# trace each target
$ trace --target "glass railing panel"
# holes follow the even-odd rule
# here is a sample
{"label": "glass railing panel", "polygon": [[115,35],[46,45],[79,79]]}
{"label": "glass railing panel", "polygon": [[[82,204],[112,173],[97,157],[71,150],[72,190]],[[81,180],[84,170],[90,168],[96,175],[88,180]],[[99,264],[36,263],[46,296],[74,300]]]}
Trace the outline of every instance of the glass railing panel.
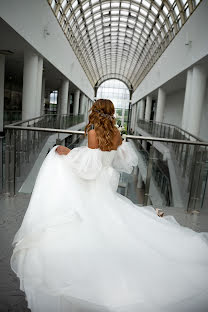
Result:
{"label": "glass railing panel", "polygon": [[[138,166],[133,170],[132,175],[122,174],[120,178],[118,191],[125,196],[131,199],[134,203],[142,205],[152,205],[156,208],[171,207],[176,207],[188,211],[198,211],[205,209],[208,198],[207,184],[208,166],[208,154],[207,150],[208,143],[204,142],[197,142],[184,140],[168,139],[152,137],[132,136],[125,136],[131,143],[138,156]],[[16,190],[15,184],[21,183],[21,179],[30,168],[30,164],[34,161],[49,136],[54,139],[50,142],[51,146],[58,144],[64,144],[71,149],[81,144],[84,139],[84,131],[72,131],[61,129],[43,128],[49,124],[54,125],[58,119],[48,117],[43,120],[34,121],[32,126],[22,127],[8,126],[7,130],[5,156],[5,166],[6,188],[9,193],[13,194]],[[62,119],[63,127],[76,121],[77,122],[81,121],[81,115],[74,118],[69,116]],[[168,133],[171,135],[171,131],[161,126],[158,130],[162,136]],[[180,135],[175,132],[175,136]]]}
{"label": "glass railing panel", "polygon": [[[143,203],[144,205],[151,204],[156,208],[173,207],[177,207],[183,211],[198,212],[202,209],[206,209],[205,201],[208,205],[208,191],[207,187],[208,167],[208,158],[207,147],[202,145],[195,145],[191,143],[187,145],[187,140],[175,142],[171,142],[163,139],[164,142],[159,142],[147,140],[148,141],[146,150],[144,150],[142,140],[135,140],[131,139],[137,151],[139,160],[138,169],[138,181],[142,177],[143,183],[142,188],[145,194]],[[162,130],[164,134],[164,128],[161,127]],[[141,188],[141,183],[139,183],[139,187]],[[182,138],[186,139],[186,135]]]}
{"label": "glass railing panel", "polygon": [[[34,164],[38,156],[49,139],[54,134],[50,131],[40,131],[39,129],[49,128],[50,129],[58,129],[62,126],[62,129],[67,129],[74,125],[81,124],[84,120],[84,115],[79,115],[75,116],[69,115],[49,115],[45,115],[25,121],[15,123],[14,129],[7,130],[7,143],[2,139],[2,154],[0,176],[2,183],[0,187],[4,191],[9,188],[8,184],[13,184],[16,191],[30,171]],[[58,143],[61,135],[58,134],[53,137],[54,145]],[[73,147],[79,144],[79,138],[76,138]],[[6,184],[6,176],[10,176],[10,181],[7,181],[7,187]],[[13,166],[13,160],[15,160],[15,166]],[[38,130],[28,130],[34,128]],[[10,173],[15,170],[14,174]],[[25,129],[20,129],[22,127]]]}

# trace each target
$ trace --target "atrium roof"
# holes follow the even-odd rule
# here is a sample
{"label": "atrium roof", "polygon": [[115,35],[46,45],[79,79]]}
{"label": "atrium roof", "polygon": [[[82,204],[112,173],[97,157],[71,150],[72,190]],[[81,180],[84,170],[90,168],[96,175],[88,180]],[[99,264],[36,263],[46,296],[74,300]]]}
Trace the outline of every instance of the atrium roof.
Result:
{"label": "atrium roof", "polygon": [[110,78],[116,78],[125,82],[130,89],[135,90],[151,68],[181,28],[200,2],[199,0],[123,0],[47,0],[65,34],[89,79],[93,87],[101,85],[100,83]]}

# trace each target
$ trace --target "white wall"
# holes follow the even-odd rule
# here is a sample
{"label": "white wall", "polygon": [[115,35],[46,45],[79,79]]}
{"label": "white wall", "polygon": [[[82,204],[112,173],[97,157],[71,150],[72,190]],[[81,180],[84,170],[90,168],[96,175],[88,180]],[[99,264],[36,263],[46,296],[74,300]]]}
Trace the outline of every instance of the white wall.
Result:
{"label": "white wall", "polygon": [[[174,77],[183,71],[202,58],[208,55],[208,1],[203,0],[198,7],[173,40],[138,87],[133,94],[132,103],[134,103],[158,88],[170,79]],[[184,45],[188,40],[192,41],[191,46]]]}
{"label": "white wall", "polygon": [[174,92],[171,94],[167,95],[166,100],[166,102],[164,112],[164,117],[163,122],[175,125],[179,127],[181,127],[182,118],[184,101],[185,91],[183,88],[182,90],[178,90]]}
{"label": "white wall", "polygon": [[[0,0],[0,17],[5,21],[39,53],[58,69],[59,71],[71,81],[84,93],[90,98],[93,99],[94,95],[93,87],[91,85],[86,75],[72,49],[52,11],[46,0]],[[47,29],[47,32],[51,35],[44,35],[44,29]]]}

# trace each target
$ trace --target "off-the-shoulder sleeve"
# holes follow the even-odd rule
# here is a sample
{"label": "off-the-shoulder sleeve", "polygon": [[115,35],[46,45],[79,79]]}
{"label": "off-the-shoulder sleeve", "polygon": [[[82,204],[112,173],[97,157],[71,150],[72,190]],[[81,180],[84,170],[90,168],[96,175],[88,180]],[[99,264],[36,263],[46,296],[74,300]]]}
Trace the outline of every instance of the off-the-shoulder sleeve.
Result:
{"label": "off-the-shoulder sleeve", "polygon": [[78,147],[71,150],[69,154],[67,154],[68,162],[70,166],[73,170],[75,174],[84,179],[90,180],[95,179],[100,172],[102,168],[102,162],[101,151],[98,149],[91,149],[86,146],[81,146],[83,147]]}
{"label": "off-the-shoulder sleeve", "polygon": [[118,148],[115,156],[113,162],[113,167],[117,170],[121,172],[131,173],[133,169],[133,166],[136,166],[138,163],[138,158],[136,153],[130,142],[123,142]]}

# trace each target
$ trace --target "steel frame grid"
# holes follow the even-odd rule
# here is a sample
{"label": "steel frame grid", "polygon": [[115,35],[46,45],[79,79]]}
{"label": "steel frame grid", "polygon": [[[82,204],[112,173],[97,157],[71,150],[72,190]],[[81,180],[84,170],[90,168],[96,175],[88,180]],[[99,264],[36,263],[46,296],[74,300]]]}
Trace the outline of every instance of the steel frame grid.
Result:
{"label": "steel frame grid", "polygon": [[123,81],[130,89],[135,90],[187,20],[202,0],[99,0],[47,0],[70,44],[93,87],[98,86],[104,81],[111,78],[115,78]]}

